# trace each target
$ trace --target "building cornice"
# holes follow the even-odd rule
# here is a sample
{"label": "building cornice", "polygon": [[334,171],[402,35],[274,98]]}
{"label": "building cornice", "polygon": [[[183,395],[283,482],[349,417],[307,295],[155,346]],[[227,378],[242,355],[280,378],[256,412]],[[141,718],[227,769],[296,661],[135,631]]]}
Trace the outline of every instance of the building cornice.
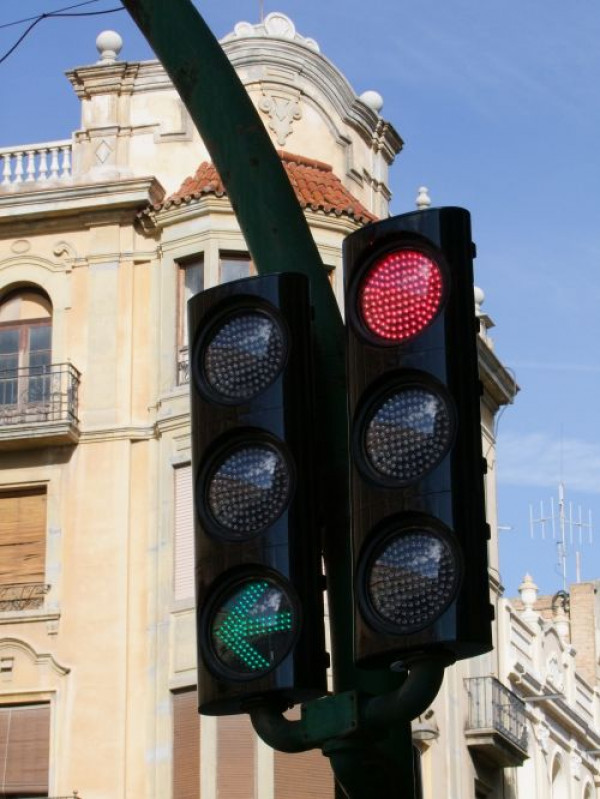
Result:
{"label": "building cornice", "polygon": [[87,217],[125,211],[135,214],[142,206],[160,202],[165,194],[163,187],[154,177],[118,179],[120,180],[54,186],[32,190],[28,187],[4,192],[0,192],[0,225],[21,225],[35,219],[51,220],[62,217],[87,215]]}

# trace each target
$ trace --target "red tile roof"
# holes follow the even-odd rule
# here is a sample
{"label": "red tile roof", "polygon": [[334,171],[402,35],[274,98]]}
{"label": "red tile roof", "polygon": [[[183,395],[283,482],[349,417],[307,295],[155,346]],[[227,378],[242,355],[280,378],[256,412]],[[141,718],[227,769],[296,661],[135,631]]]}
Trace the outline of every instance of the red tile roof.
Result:
{"label": "red tile roof", "polygon": [[[339,178],[334,174],[330,165],[313,159],[278,151],[297,198],[302,208],[340,216],[346,215],[362,223],[370,222],[376,219],[343,185]],[[187,178],[176,192],[154,208],[158,210],[189,203],[207,194],[213,194],[219,197],[226,195],[226,190],[216,169],[212,163],[202,162],[193,176]]]}

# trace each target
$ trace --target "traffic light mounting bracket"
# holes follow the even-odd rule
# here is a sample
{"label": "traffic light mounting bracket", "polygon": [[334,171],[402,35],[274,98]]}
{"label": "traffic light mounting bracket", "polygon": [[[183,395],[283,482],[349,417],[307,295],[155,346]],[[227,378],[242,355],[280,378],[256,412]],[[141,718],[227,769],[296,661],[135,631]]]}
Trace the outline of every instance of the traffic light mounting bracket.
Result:
{"label": "traffic light mounting bracket", "polygon": [[298,752],[316,748],[330,749],[335,741],[353,736],[361,738],[376,738],[385,732],[389,726],[404,722],[409,722],[425,711],[431,705],[441,686],[445,668],[450,664],[446,658],[429,658],[414,662],[401,688],[384,695],[372,696],[356,691],[347,691],[305,703],[301,707],[301,720],[293,721],[285,718],[280,704],[260,704],[248,710],[254,729],[263,741],[275,749],[286,752]]}

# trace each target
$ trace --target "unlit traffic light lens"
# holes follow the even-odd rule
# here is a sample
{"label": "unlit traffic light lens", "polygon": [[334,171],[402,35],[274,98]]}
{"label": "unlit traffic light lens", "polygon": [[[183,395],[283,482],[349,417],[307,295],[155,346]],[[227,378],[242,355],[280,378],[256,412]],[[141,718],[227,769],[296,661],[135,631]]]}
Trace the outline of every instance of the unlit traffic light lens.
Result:
{"label": "unlit traffic light lens", "polygon": [[273,318],[263,313],[252,311],[246,311],[229,318],[214,334],[203,350],[203,375],[210,389],[228,401],[246,401],[257,395],[271,384],[280,372],[284,364],[286,352],[285,337],[279,323]]}
{"label": "unlit traffic light lens", "polygon": [[366,573],[366,588],[370,605],[377,615],[384,623],[393,627],[396,634],[406,634],[427,627],[443,612],[455,596],[460,576],[460,569],[456,553],[446,537],[429,529],[413,528],[407,531],[387,536],[371,556]]}
{"label": "unlit traffic light lens", "polygon": [[211,648],[218,665],[227,672],[243,678],[258,677],[278,664],[287,655],[297,634],[297,616],[291,596],[282,586],[270,579],[246,579],[225,589],[214,606],[214,610],[208,621]]}
{"label": "unlit traffic light lens", "polygon": [[290,492],[290,475],[288,465],[283,455],[274,447],[264,444],[241,444],[233,450],[227,450],[222,459],[217,462],[208,479],[208,506],[214,519],[227,537],[237,541],[252,537],[277,519],[287,504]]}
{"label": "unlit traffic light lens", "polygon": [[381,256],[366,274],[359,288],[358,303],[363,322],[371,333],[384,340],[395,343],[412,338],[429,325],[439,310],[443,292],[443,279],[439,264],[423,253],[414,249],[403,249]]}
{"label": "unlit traffic light lens", "polygon": [[365,421],[364,444],[366,455],[371,468],[377,473],[400,483],[406,483],[420,478],[438,464],[448,450],[453,437],[453,415],[445,398],[440,394],[426,387],[408,386],[386,394],[380,403],[376,403],[374,408]]}

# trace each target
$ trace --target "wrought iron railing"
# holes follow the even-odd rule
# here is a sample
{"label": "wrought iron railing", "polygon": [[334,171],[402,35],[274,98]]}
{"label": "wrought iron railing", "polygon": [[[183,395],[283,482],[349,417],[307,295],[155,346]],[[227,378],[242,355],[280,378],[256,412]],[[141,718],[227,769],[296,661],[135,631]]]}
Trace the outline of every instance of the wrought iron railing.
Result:
{"label": "wrought iron railing", "polygon": [[0,426],[17,425],[40,422],[65,422],[78,423],[78,389],[81,375],[71,363],[61,363],[0,370]]}
{"label": "wrought iron railing", "polygon": [[186,347],[180,349],[178,355],[178,364],[177,385],[183,385],[189,383],[190,378],[189,373],[189,355],[188,348]]}
{"label": "wrought iron railing", "polygon": [[468,729],[473,730],[493,729],[502,734],[509,740],[525,752],[527,751],[527,732],[525,708],[525,703],[517,696],[494,677],[489,676],[466,679],[466,683],[469,696],[469,706]]}
{"label": "wrought iron railing", "polygon": [[29,583],[10,583],[0,584],[0,611],[25,610],[38,608],[42,606],[46,595],[50,589],[49,585],[42,583],[31,582]]}

